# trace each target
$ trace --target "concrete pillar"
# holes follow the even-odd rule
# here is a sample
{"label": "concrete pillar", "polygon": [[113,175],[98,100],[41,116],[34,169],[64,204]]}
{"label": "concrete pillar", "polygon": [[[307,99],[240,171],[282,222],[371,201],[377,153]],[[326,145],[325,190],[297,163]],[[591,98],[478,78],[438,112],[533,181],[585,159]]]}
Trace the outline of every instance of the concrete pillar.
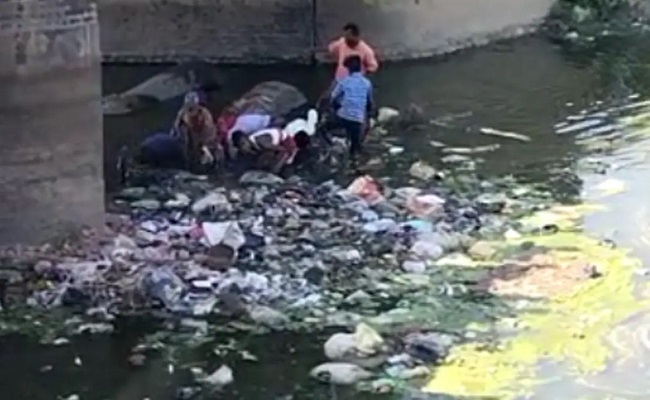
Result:
{"label": "concrete pillar", "polygon": [[2,0],[0,7],[0,244],[37,243],[71,233],[83,227],[98,228],[103,225],[104,214],[103,149],[101,100],[101,56],[99,48],[99,31],[95,6],[86,0]]}

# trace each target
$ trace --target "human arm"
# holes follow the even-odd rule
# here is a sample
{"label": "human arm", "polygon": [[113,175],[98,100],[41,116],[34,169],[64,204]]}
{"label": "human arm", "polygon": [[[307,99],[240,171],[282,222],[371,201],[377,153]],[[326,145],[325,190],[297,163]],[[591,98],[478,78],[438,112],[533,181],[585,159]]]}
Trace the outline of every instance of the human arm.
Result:
{"label": "human arm", "polygon": [[229,159],[234,161],[238,154],[234,145],[231,139],[228,139],[228,141],[226,147],[226,151]]}
{"label": "human arm", "polygon": [[181,109],[177,114],[171,128],[170,133],[173,136],[179,137],[182,136],[182,128],[183,122],[184,110]]}
{"label": "human arm", "polygon": [[344,95],[343,85],[342,87],[341,81],[340,81],[335,84],[335,85],[330,95],[330,103],[336,110],[340,104],[341,97]]}
{"label": "human arm", "polygon": [[328,46],[328,51],[331,57],[336,59],[337,58],[338,58],[340,46],[341,46],[342,39],[340,38],[331,42]]}
{"label": "human arm", "polygon": [[280,152],[285,150],[280,144],[274,142],[274,141],[270,134],[269,134],[259,136],[255,139],[255,143],[256,147],[262,151],[273,151]]}
{"label": "human arm", "polygon": [[375,111],[374,88],[373,90],[372,84],[371,83],[368,90],[367,99],[366,112],[368,117],[372,116]]}
{"label": "human arm", "polygon": [[281,151],[283,152],[278,153],[276,161],[271,170],[272,173],[277,175],[278,174],[282,171],[283,167],[289,162],[291,155],[290,153],[286,151]]}
{"label": "human arm", "polygon": [[272,134],[268,134],[255,137],[255,146],[258,150],[258,160],[261,164],[261,168],[267,169],[271,172],[276,174],[288,163],[292,156],[292,150],[287,147],[287,143],[283,142],[278,143]]}
{"label": "human arm", "polygon": [[217,128],[211,113],[206,108],[202,109],[203,129],[201,137],[201,150],[202,154],[201,159],[202,164],[214,163],[218,155],[215,150],[219,147]]}
{"label": "human arm", "polygon": [[370,46],[366,45],[364,50],[364,54],[363,58],[364,68],[367,74],[371,74],[376,72],[378,70],[379,66],[374,50]]}

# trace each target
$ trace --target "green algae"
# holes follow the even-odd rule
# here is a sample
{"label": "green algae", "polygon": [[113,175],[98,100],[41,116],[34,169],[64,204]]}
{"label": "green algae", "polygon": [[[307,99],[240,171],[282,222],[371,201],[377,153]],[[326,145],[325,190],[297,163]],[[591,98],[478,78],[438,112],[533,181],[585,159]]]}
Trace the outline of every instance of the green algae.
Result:
{"label": "green algae", "polygon": [[[617,325],[633,314],[647,307],[650,302],[634,297],[633,272],[641,264],[623,249],[614,249],[578,232],[561,231],[556,234],[543,236],[525,237],[494,244],[501,248],[502,254],[513,254],[527,241],[534,241],[535,245],[544,248],[546,253],[559,261],[579,258],[587,260],[597,266],[603,274],[601,278],[584,281],[569,291],[545,300],[543,304],[535,303],[535,309],[523,309],[518,316],[519,325],[525,327],[516,335],[504,340],[495,348],[488,349],[475,343],[469,343],[456,348],[443,366],[438,368],[424,390],[430,392],[462,396],[494,396],[501,399],[511,399],[528,396],[533,388],[542,383],[536,377],[536,367],[541,361],[562,362],[573,376],[587,376],[603,371],[612,355],[604,340],[605,336]],[[563,229],[573,229],[579,222],[579,209],[573,213],[567,211],[561,225]]]}

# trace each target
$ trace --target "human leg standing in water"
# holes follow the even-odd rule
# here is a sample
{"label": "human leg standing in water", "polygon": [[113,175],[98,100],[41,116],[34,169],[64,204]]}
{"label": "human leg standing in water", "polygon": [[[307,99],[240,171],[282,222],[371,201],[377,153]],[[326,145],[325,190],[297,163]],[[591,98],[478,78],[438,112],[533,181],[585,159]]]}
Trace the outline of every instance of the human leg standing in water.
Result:
{"label": "human leg standing in water", "polygon": [[331,102],[332,107],[336,110],[334,118],[323,127],[326,132],[334,128],[339,128],[344,130],[350,146],[350,155],[352,160],[355,161],[361,152],[364,138],[364,133],[367,117],[373,108],[372,85],[370,81],[362,75],[362,62],[361,57],[355,55],[348,57],[345,61],[345,65],[348,70],[349,74],[340,80],[332,91]]}

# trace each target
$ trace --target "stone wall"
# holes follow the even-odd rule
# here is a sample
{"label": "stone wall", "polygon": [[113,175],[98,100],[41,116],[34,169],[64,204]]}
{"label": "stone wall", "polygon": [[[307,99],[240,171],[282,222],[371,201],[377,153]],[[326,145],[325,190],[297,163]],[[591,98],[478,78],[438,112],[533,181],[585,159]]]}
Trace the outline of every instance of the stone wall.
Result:
{"label": "stone wall", "polygon": [[315,58],[322,59],[322,48],[331,39],[338,35],[344,22],[353,21],[359,23],[368,39],[384,59],[400,59],[427,56],[485,43],[493,39],[521,35],[533,28],[546,15],[554,0],[97,0],[102,30],[102,50],[107,61],[170,61],[199,57],[214,61],[256,63],[284,61],[296,61],[309,62]]}

